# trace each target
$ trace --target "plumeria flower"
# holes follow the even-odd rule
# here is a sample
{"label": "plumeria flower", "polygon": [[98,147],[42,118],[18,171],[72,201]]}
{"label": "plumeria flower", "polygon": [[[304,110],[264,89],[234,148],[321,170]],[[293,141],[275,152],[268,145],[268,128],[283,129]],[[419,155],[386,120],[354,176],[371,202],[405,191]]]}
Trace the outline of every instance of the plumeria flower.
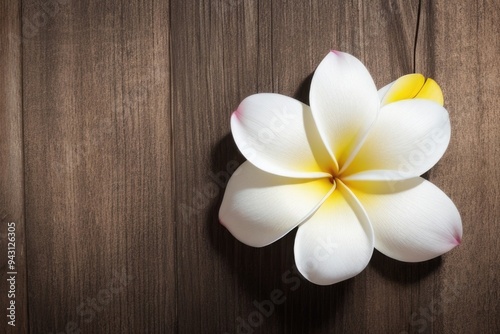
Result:
{"label": "plumeria flower", "polygon": [[277,94],[258,94],[245,98],[231,117],[231,129],[236,144],[247,160],[238,168],[229,181],[219,213],[220,222],[240,241],[250,246],[261,247],[274,242],[298,226],[294,248],[296,267],[307,280],[320,285],[332,284],[355,276],[366,267],[375,248],[389,257],[406,262],[425,261],[445,253],[461,243],[462,227],[460,215],[452,200],[432,183],[420,177],[442,158],[450,139],[450,123],[447,111],[443,106],[443,95],[437,83],[418,74],[404,76],[378,91],[368,71],[358,59],[346,53],[332,51],[321,62],[315,72],[310,87],[310,107],[292,98]]}

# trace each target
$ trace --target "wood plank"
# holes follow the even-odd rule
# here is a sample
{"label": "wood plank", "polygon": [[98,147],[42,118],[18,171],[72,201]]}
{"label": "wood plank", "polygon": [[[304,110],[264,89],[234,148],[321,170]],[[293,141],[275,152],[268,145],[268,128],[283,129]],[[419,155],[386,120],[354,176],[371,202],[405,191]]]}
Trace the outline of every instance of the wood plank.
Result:
{"label": "wood plank", "polygon": [[[219,333],[233,330],[234,323],[242,311],[241,305],[251,305],[253,295],[240,287],[247,283],[259,290],[258,267],[256,261],[259,250],[246,248],[233,239],[218,223],[218,209],[228,176],[242,160],[228,132],[230,114],[242,98],[258,90],[260,85],[270,86],[270,61],[269,45],[265,39],[269,33],[271,17],[263,7],[270,5],[253,1],[189,1],[172,1],[171,31],[172,35],[172,88],[173,94],[175,171],[176,189],[175,206],[179,209],[176,213],[178,265],[178,313],[179,333]],[[246,267],[244,274],[233,270],[236,265]]]}
{"label": "wood plank", "polygon": [[[23,162],[22,102],[22,70],[21,66],[22,38],[20,15],[21,6],[20,1],[2,1],[0,5],[0,301],[1,317],[0,326],[4,333],[26,333],[28,321],[27,307],[25,237]],[[8,274],[10,271],[17,274]]]}
{"label": "wood plank", "polygon": [[172,197],[172,167],[169,72],[169,2],[146,1],[136,2],[67,1],[51,2],[28,0],[23,3],[24,29],[32,24],[31,36],[24,41],[23,69],[25,151],[26,155],[26,215],[30,305],[30,331],[34,333],[81,333],[175,332],[176,313],[174,228],[170,201]]}
{"label": "wood plank", "polygon": [[[444,264],[438,278],[443,289],[436,291],[435,303],[438,314],[432,317],[440,322],[437,331],[448,333],[496,333],[500,331],[500,320],[498,316],[500,284],[498,277],[500,270],[500,243],[498,236],[500,202],[498,157],[500,153],[500,112],[499,108],[500,74],[498,59],[500,52],[499,31],[500,5],[496,0],[458,2],[423,1],[421,28],[417,56],[417,69],[436,79],[442,87],[445,98],[445,105],[449,111],[452,125],[452,136],[449,148],[443,159],[430,173],[430,179],[448,194],[454,201],[462,215],[464,234],[462,245],[455,251],[442,257]],[[422,330],[433,321],[424,319],[413,329]]]}

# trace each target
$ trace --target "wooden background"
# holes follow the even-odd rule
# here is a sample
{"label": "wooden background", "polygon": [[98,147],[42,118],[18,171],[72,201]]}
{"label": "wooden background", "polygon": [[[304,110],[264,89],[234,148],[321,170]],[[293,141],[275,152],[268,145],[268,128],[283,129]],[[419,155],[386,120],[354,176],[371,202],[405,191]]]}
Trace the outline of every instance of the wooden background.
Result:
{"label": "wooden background", "polygon": [[[435,1],[220,0],[144,0],[138,1],[6,0],[0,1],[0,319],[0,330],[9,333],[295,333],[500,333],[500,247],[499,236],[500,195],[499,28],[500,4],[497,0]],[[463,217],[464,235],[462,246],[439,258],[419,264],[400,263],[376,252],[368,268],[354,279],[328,287],[316,286],[300,278],[294,270],[293,247],[295,231],[271,246],[255,250],[236,241],[218,222],[217,215],[228,172],[243,161],[230,135],[229,116],[243,98],[257,92],[278,92],[307,102],[309,83],[315,67],[331,48],[349,52],[364,61],[379,87],[406,73],[419,72],[436,79],[443,89],[452,124],[452,140],[445,156],[426,176],[453,198]],[[7,223],[16,222],[16,327],[7,326]],[[268,299],[275,288],[284,291],[287,300],[261,319],[254,303]]]}

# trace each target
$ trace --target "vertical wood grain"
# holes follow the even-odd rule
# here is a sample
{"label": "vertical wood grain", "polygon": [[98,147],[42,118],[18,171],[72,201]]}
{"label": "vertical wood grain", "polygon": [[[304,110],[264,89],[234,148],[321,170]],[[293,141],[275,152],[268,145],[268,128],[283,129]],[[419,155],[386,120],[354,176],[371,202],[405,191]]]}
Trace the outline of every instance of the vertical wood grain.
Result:
{"label": "vertical wood grain", "polygon": [[176,311],[174,226],[170,202],[172,198],[169,48],[169,7],[167,2],[146,1],[138,2],[119,1],[51,2],[23,1],[23,25],[34,25],[24,42],[23,68],[25,153],[26,157],[26,204],[30,328],[33,333],[85,333],[168,332],[175,331]]}
{"label": "vertical wood grain", "polygon": [[[258,265],[255,261],[258,250],[250,250],[237,243],[217,222],[218,208],[228,177],[242,160],[228,132],[230,114],[242,98],[257,91],[260,84],[269,86],[270,52],[267,41],[271,16],[261,7],[269,6],[256,1],[172,1],[172,45],[172,75],[176,196],[174,200],[176,210],[177,248],[177,275],[179,283],[178,290],[178,311],[179,333],[219,333],[232,330],[235,322],[246,305],[251,305],[253,294],[239,287],[244,282],[252,281],[250,289],[259,289]],[[244,273],[235,271],[234,266],[245,266]],[[267,80],[259,81],[259,75],[265,76]]]}
{"label": "vertical wood grain", "polygon": [[[23,333],[27,331],[28,318],[27,309],[25,239],[23,168],[22,98],[22,79],[21,56],[22,52],[20,15],[21,5],[19,1],[5,1],[0,3],[0,311],[0,327],[3,333]],[[13,318],[6,318],[10,314],[13,307],[15,308]],[[6,274],[13,271],[17,274]],[[14,253],[8,251],[13,249]]]}
{"label": "vertical wood grain", "polygon": [[[22,9],[15,0],[0,3],[0,308],[5,304],[6,222],[16,221],[19,252],[17,327],[12,332],[51,333],[393,333],[499,333],[500,245],[497,237],[500,207],[498,156],[500,150],[498,41],[500,6],[493,0],[452,2],[441,0],[335,0],[168,0],[114,1],[22,0]],[[307,103],[312,72],[330,49],[347,51],[363,61],[380,87],[413,70],[436,79],[443,89],[452,124],[452,140],[446,155],[426,176],[452,198],[462,215],[464,226],[463,245],[434,260],[413,264],[398,262],[376,252],[367,268],[355,278],[327,287],[316,286],[301,278],[294,266],[293,246],[296,230],[270,246],[258,249],[242,245],[218,221],[218,210],[230,174],[244,161],[230,134],[229,117],[243,98],[258,92],[274,92],[291,96]],[[267,299],[278,288],[287,300],[264,316],[259,316],[258,304]]]}
{"label": "vertical wood grain", "polygon": [[417,55],[417,69],[433,77],[441,84],[445,99],[445,107],[449,110],[452,127],[451,141],[447,152],[439,164],[431,170],[430,179],[451,196],[460,211],[463,221],[464,235],[462,245],[455,251],[442,257],[444,264],[438,278],[443,287],[435,296],[440,313],[435,317],[441,320],[439,331],[449,333],[496,333],[500,331],[499,304],[500,243],[498,237],[500,205],[500,174],[498,166],[500,151],[500,97],[500,71],[498,57],[500,50],[499,33],[500,3],[491,0],[452,3],[447,1],[423,1],[421,29]]}

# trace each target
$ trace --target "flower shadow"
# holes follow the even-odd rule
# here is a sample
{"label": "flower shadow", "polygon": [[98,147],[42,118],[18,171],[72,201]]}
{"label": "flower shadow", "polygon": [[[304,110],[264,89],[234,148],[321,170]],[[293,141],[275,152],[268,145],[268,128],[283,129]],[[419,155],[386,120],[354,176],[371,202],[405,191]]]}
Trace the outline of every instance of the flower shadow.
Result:
{"label": "flower shadow", "polygon": [[295,90],[294,98],[298,100],[307,105],[309,105],[309,96],[310,88],[314,72],[313,72],[307,76],[302,82],[296,91]]}
{"label": "flower shadow", "polygon": [[372,268],[383,277],[392,281],[402,284],[410,284],[415,283],[434,273],[442,264],[442,257],[440,256],[430,260],[422,262],[412,263],[402,262],[388,257],[375,249],[369,265]]}
{"label": "flower shadow", "polygon": [[[265,318],[259,326],[264,332],[266,328],[279,327],[291,327],[297,330],[301,329],[305,332],[315,329],[320,329],[336,319],[338,310],[342,310],[345,295],[352,289],[352,280],[329,286],[317,286],[302,278],[295,267],[293,252],[296,230],[292,231],[278,241],[268,246],[261,248],[254,248],[243,244],[233,237],[224,226],[219,223],[218,213],[227,183],[228,170],[227,165],[242,164],[245,160],[240,154],[230,134],[222,138],[211,153],[211,174],[219,177],[221,188],[218,196],[214,198],[207,212],[206,219],[206,227],[211,245],[221,260],[217,265],[223,266],[220,271],[229,272],[227,286],[234,287],[236,282],[236,291],[229,291],[227,295],[238,297],[233,303],[239,303],[246,300],[243,304],[238,305],[235,311],[235,322],[227,326],[236,326],[238,316],[248,322],[250,317],[259,309],[256,305],[263,303],[269,306],[271,300],[272,312],[265,313]],[[273,293],[281,296],[278,303],[272,301]],[[222,330],[235,331],[235,327],[222,328]],[[233,302],[228,300],[229,306]]]}

